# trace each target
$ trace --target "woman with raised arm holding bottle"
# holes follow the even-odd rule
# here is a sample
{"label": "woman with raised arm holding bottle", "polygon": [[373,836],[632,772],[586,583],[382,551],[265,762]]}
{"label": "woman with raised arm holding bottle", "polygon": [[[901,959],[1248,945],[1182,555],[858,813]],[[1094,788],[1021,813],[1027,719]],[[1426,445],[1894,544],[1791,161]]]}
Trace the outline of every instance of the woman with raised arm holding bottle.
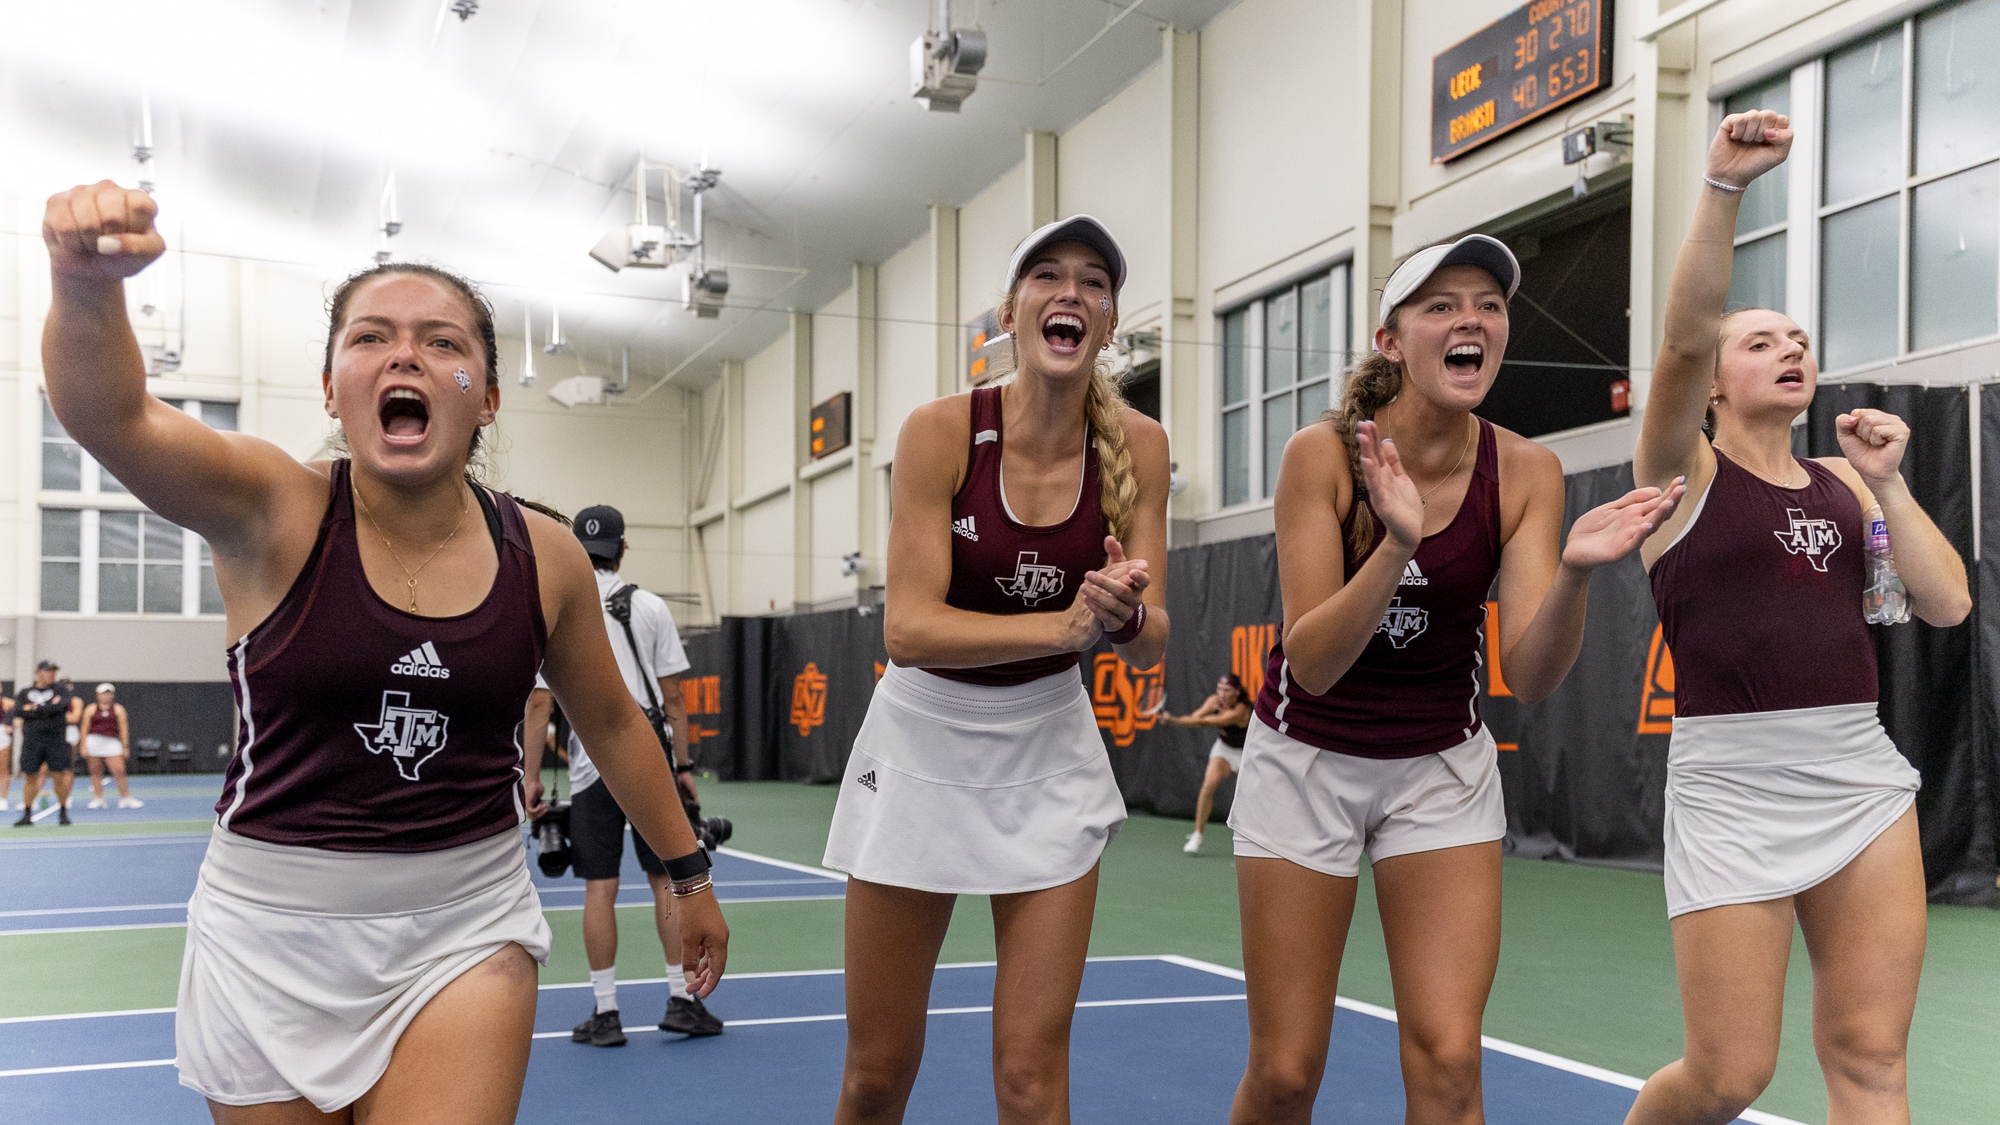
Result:
{"label": "woman with raised arm holding bottle", "polygon": [[1830,1122],[1908,1122],[1904,1057],[1925,945],[1925,886],[1913,798],[1920,779],[1879,724],[1876,652],[1864,620],[1864,514],[1879,503],[1913,612],[1935,626],[1958,624],[1971,609],[1964,563],[1911,495],[1898,470],[1911,432],[1899,417],[1867,408],[1838,416],[1835,428],[1844,456],[1803,460],[1792,455],[1792,421],[1811,404],[1819,371],[1802,327],[1770,308],[1725,313],[1739,200],[1750,183],[1785,160],[1794,136],[1784,115],[1759,111],[1727,116],[1711,144],[1696,212],[1677,261],[1635,460],[1636,480],[1657,483],[1682,476],[1697,500],[1668,521],[1641,551],[1679,677],[1665,801],[1665,883],[1686,1025],[1685,1055],[1646,1082],[1627,1125],[1730,1122],[1762,1092],[1774,1073],[1794,922],[1801,928],[1814,964],[1813,1037],[1828,1088]]}

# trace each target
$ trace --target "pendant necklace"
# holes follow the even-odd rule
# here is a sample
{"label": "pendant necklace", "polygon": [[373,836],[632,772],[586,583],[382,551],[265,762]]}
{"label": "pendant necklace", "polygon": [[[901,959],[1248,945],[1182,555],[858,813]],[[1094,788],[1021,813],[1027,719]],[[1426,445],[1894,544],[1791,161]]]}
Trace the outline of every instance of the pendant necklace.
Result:
{"label": "pendant necklace", "polygon": [[413,614],[418,612],[417,592],[418,576],[442,551],[452,540],[462,527],[470,503],[463,495],[460,517],[451,532],[422,564],[413,571],[403,564],[382,526],[369,509],[357,486],[351,482],[354,497],[362,513],[375,528],[394,562],[404,573],[410,600],[408,611]]}

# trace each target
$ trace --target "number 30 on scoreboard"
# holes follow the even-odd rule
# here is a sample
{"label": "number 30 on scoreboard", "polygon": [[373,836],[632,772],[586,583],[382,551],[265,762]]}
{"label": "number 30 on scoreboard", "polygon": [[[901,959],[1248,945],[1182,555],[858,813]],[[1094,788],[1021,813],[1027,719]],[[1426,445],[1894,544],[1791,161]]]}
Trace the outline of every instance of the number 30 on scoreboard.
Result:
{"label": "number 30 on scoreboard", "polygon": [[1610,83],[1611,5],[1602,0],[1534,0],[1434,57],[1431,150],[1434,164],[1451,160],[1556,109],[1605,88]]}

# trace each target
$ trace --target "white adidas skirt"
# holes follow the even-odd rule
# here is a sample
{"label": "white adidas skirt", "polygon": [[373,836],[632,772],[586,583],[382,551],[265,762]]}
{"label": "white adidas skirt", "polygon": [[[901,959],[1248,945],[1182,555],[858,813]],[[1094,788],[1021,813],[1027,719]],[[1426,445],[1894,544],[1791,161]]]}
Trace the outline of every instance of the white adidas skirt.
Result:
{"label": "white adidas skirt", "polygon": [[979,686],[892,665],[878,684],[847,765],[823,863],[871,882],[939,893],[1008,894],[1057,887],[1088,874],[1127,816],[1080,674],[1072,669],[1013,687]]}
{"label": "white adidas skirt", "polygon": [[1876,704],[1868,703],[1742,714],[1676,718],[1670,746],[1665,811],[1665,883],[1670,917],[1718,906],[1772,900],[1805,891],[1840,871],[1905,813],[1920,785],[1920,776],[1896,748],[1879,722]]}
{"label": "white adidas skirt", "polygon": [[425,1004],[451,981],[513,942],[541,962],[548,956],[551,935],[526,867],[521,835],[513,829],[446,851],[410,854],[354,853],[267,844],[216,828],[188,908],[188,927],[176,1014],[177,1064],[182,1084],[223,1105],[247,1105],[306,1098],[324,1113],[352,1104],[382,1077],[400,1035]]}

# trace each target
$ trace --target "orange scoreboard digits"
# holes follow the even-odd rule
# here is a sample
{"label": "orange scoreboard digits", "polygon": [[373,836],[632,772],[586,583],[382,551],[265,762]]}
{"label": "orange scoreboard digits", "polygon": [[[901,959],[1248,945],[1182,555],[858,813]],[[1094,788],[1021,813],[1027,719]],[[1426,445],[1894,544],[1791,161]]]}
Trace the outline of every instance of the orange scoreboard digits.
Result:
{"label": "orange scoreboard digits", "polygon": [[1432,162],[1447,162],[1556,109],[1607,87],[1610,81],[1610,5],[1603,0],[1533,0],[1433,58]]}

